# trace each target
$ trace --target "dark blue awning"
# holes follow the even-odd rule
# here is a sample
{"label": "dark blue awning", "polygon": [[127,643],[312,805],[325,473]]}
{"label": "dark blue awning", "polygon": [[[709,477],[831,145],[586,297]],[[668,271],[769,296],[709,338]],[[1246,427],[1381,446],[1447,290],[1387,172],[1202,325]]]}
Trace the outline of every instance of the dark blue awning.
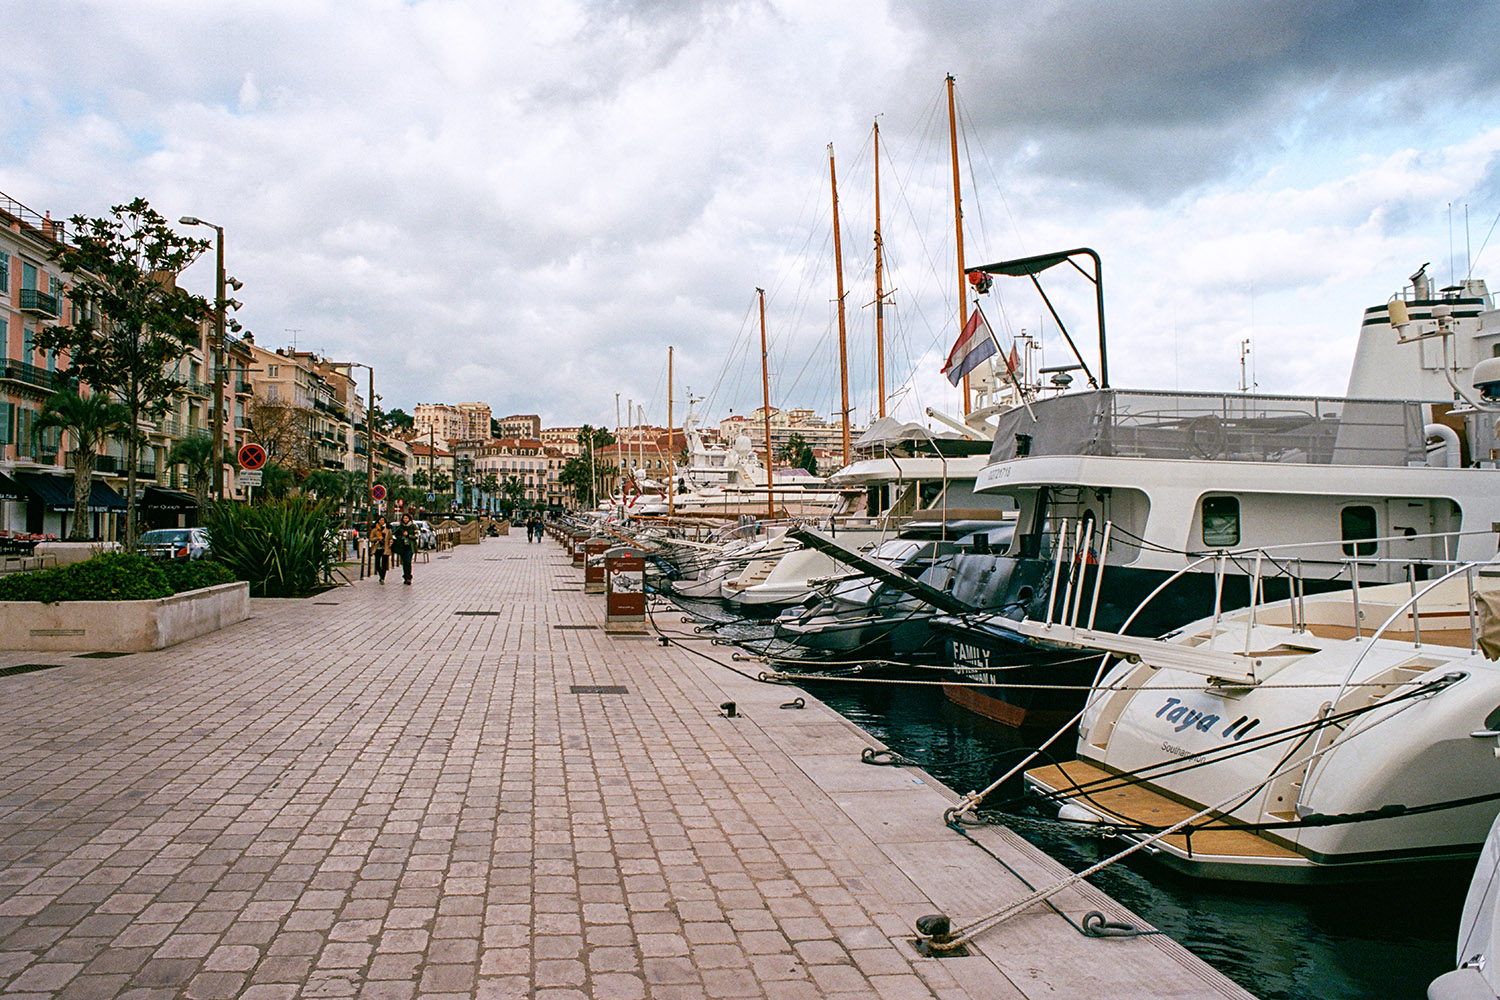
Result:
{"label": "dark blue awning", "polygon": [[0,473],[0,501],[15,500],[24,500],[26,495],[23,489],[5,474]]}
{"label": "dark blue awning", "polygon": [[[31,498],[41,502],[46,509],[59,512],[71,512],[74,508],[74,482],[70,476],[45,473],[23,472],[18,471],[13,474],[14,480]],[[125,499],[101,480],[92,480],[88,508],[90,512],[107,513],[113,511],[124,511],[128,508]]]}

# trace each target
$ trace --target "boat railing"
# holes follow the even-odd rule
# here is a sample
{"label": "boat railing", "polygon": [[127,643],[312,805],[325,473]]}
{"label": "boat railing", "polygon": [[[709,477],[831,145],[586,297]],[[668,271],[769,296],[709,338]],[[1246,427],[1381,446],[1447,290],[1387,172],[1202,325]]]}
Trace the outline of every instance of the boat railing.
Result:
{"label": "boat railing", "polygon": [[[1211,564],[1213,576],[1212,621],[1204,648],[1212,651],[1220,640],[1220,625],[1225,613],[1225,584],[1230,566],[1249,565],[1249,600],[1245,606],[1246,626],[1242,656],[1251,653],[1254,626],[1265,614],[1267,577],[1286,579],[1288,624],[1295,633],[1309,631],[1306,595],[1310,569],[1320,570],[1318,581],[1327,584],[1346,576],[1349,582],[1352,633],[1357,640],[1364,636],[1364,575],[1384,567],[1401,572],[1381,575],[1407,579],[1414,593],[1427,574],[1455,567],[1480,565],[1448,558],[1422,558],[1362,555],[1359,550],[1385,542],[1418,542],[1429,539],[1442,541],[1445,553],[1455,551],[1459,535],[1486,533],[1475,531],[1400,535],[1352,540],[1286,543],[1278,545],[1216,550],[1196,555],[1157,584],[1136,606],[1116,631],[1123,636],[1153,601],[1177,582]],[[1097,552],[1093,547],[1095,519],[1061,519],[1053,549],[1053,566],[1043,620],[1039,623],[1043,630],[1060,627],[1077,630],[1086,589],[1085,567],[1094,567],[1094,573],[1083,630],[1093,631],[1115,529],[1112,521],[1104,521]],[[1355,552],[1338,558],[1300,553],[1324,551],[1336,546]],[[1470,617],[1476,624],[1471,630],[1477,643],[1477,613],[1470,594]],[[1420,624],[1414,622],[1415,635],[1420,646]]]}

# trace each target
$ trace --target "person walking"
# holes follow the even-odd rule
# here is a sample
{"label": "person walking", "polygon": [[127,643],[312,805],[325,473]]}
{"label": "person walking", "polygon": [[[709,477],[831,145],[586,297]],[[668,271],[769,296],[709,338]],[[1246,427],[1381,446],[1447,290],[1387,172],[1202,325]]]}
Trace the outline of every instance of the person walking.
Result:
{"label": "person walking", "polygon": [[399,557],[403,574],[403,585],[410,585],[412,581],[412,560],[417,544],[417,530],[409,512],[403,512],[400,521],[392,531],[391,551]]}
{"label": "person walking", "polygon": [[384,584],[389,567],[392,544],[392,534],[388,525],[382,518],[377,518],[370,529],[369,540],[374,560],[374,567],[379,579],[380,584]]}

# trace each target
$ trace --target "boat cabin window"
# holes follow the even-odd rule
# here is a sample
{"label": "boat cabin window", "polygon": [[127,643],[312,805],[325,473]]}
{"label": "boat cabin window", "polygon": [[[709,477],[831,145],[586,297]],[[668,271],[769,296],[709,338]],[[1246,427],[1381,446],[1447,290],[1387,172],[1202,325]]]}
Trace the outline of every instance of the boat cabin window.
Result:
{"label": "boat cabin window", "polygon": [[1238,546],[1241,538],[1239,500],[1234,496],[1207,496],[1202,499],[1202,542],[1205,546],[1217,548]]}
{"label": "boat cabin window", "polygon": [[1345,555],[1360,556],[1372,556],[1376,553],[1377,545],[1374,541],[1362,541],[1366,539],[1373,539],[1378,536],[1376,512],[1373,506],[1357,505],[1343,508],[1341,512],[1341,538],[1344,542],[1342,550]]}

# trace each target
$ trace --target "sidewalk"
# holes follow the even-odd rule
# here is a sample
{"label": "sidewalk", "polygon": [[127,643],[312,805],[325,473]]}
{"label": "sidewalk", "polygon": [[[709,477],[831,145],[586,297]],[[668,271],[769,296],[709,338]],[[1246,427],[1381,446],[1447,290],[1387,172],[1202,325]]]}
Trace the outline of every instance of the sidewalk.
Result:
{"label": "sidewalk", "polygon": [[[0,653],[0,667],[59,663],[58,668],[0,676],[0,994],[10,998],[427,998],[970,997],[1110,996],[1243,997],[1244,993],[1165,938],[1086,939],[1048,910],[1031,910],[990,933],[970,958],[922,959],[907,943],[915,917],[940,910],[964,921],[1025,894],[1014,875],[940,824],[952,795],[916,770],[861,766],[858,751],[874,742],[811,698],[802,712],[779,708],[798,691],[753,682],[675,647],[603,631],[603,597],[583,594],[581,576],[552,541],[529,545],[519,533],[432,557],[405,588],[398,572],[302,601],[255,600],[251,621],[163,652],[97,659],[64,654]],[[1039,885],[1063,872],[1006,831],[985,831],[986,843]],[[1070,912],[1124,912],[1087,885],[1058,900]],[[735,700],[744,716],[723,718],[719,704]]]}

